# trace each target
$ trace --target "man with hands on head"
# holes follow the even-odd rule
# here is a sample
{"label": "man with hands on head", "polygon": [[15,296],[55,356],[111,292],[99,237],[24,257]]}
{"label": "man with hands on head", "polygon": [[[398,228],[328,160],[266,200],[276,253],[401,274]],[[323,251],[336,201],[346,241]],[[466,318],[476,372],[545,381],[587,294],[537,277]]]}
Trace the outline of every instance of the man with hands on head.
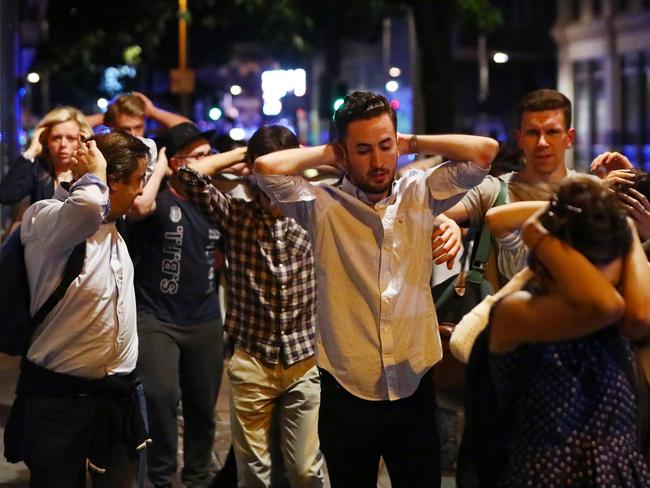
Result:
{"label": "man with hands on head", "polygon": [[72,184],[63,183],[56,188],[53,198],[38,201],[26,210],[20,232],[25,248],[25,258],[31,298],[31,312],[35,313],[56,287],[73,248],[85,241],[85,259],[81,272],[68,288],[63,297],[34,331],[26,356],[23,360],[12,417],[21,424],[20,454],[30,470],[30,487],[59,487],[84,486],[87,460],[94,486],[128,487],[135,477],[139,449],[147,445],[138,398],[139,385],[134,373],[138,353],[133,267],[126,245],[116,229],[115,221],[128,211],[133,201],[142,191],[142,183],[148,151],[146,145],[126,132],[95,135],[89,142],[80,144],[70,161],[74,179]]}
{"label": "man with hands on head", "polygon": [[323,486],[322,462],[317,433],[319,397],[319,377],[314,358],[314,343],[316,310],[316,281],[313,255],[308,233],[292,219],[282,215],[255,183],[250,181],[251,200],[239,199],[222,192],[211,183],[211,176],[227,170],[246,175],[250,173],[250,162],[263,154],[300,146],[297,137],[284,126],[263,126],[250,138],[247,148],[239,148],[196,161],[179,172],[181,182],[189,198],[225,236],[229,295],[225,326],[235,346],[228,368],[231,397],[231,423],[239,486],[245,488],[272,486],[274,431],[279,432],[279,444],[290,485],[294,488],[318,488]]}
{"label": "man with hands on head", "polygon": [[[316,355],[321,374],[320,441],[333,487],[375,486],[380,456],[385,460],[393,486],[440,486],[438,435],[434,417],[435,393],[431,375],[426,374],[443,355],[429,283],[432,268],[431,239],[435,216],[457,203],[466,191],[483,180],[498,149],[497,142],[489,138],[465,135],[406,135],[396,132],[396,114],[385,98],[370,92],[353,92],[334,115],[339,139],[336,144],[274,152],[257,158],[254,167],[258,184],[285,215],[291,216],[310,233],[316,260],[318,291]],[[397,155],[420,152],[444,155],[454,160],[423,172],[415,171],[395,181]],[[341,166],[346,174],[338,187],[314,187],[299,176],[305,169],[329,163]]]}

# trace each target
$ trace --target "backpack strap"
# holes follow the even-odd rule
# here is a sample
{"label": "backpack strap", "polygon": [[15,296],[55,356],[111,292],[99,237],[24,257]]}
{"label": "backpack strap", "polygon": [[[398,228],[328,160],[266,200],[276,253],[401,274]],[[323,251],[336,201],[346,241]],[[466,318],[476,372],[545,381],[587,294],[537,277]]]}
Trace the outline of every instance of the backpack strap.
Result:
{"label": "backpack strap", "polygon": [[[485,266],[489,257],[492,244],[492,235],[487,225],[483,224],[482,226],[477,248],[468,276],[468,280],[475,283],[480,283],[483,278],[485,270]],[[505,203],[507,195],[507,186],[505,181],[499,178],[498,179],[500,184],[499,193],[493,206],[503,205]]]}
{"label": "backpack strap", "polygon": [[74,248],[66,264],[61,281],[55,290],[30,320],[30,330],[29,337],[31,337],[37,326],[44,320],[47,315],[63,297],[70,285],[79,275],[83,267],[86,251],[86,241],[84,240]]}

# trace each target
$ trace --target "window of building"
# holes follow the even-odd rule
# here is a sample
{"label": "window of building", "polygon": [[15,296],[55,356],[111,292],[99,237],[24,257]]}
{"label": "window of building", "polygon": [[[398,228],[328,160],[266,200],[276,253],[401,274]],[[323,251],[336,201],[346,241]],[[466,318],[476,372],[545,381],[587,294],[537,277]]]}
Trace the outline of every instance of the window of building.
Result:
{"label": "window of building", "polygon": [[573,66],[574,92],[573,96],[574,104],[574,125],[576,130],[575,153],[575,168],[587,171],[591,161],[594,157],[607,149],[607,135],[601,121],[606,120],[607,112],[607,103],[605,95],[603,64],[602,60],[586,60],[574,62]]}

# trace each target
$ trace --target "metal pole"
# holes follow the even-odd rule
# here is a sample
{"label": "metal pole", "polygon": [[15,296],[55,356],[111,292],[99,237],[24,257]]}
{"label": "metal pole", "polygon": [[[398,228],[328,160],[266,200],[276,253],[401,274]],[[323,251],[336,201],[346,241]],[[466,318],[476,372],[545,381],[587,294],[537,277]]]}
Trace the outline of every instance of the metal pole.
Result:
{"label": "metal pole", "polygon": [[[187,67],[187,23],[186,19],[187,11],[187,0],[178,0],[179,8],[179,35],[178,40],[179,44],[178,53],[178,62],[180,72],[185,72]],[[181,113],[189,118],[189,94],[183,91],[180,96]]]}

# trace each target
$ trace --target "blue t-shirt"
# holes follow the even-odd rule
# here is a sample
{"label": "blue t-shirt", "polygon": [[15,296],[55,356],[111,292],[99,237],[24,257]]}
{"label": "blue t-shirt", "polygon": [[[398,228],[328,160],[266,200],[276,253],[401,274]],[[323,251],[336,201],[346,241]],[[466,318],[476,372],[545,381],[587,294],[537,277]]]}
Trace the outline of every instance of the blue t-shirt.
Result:
{"label": "blue t-shirt", "polygon": [[135,265],[135,290],[138,311],[147,311],[152,313],[161,321],[184,325],[192,325],[220,317],[220,312],[217,292],[218,274],[215,268],[215,253],[219,247],[221,235],[190,202],[175,195],[167,187],[160,191],[156,199],[157,208],[151,216],[133,225],[129,235],[129,248]]}

